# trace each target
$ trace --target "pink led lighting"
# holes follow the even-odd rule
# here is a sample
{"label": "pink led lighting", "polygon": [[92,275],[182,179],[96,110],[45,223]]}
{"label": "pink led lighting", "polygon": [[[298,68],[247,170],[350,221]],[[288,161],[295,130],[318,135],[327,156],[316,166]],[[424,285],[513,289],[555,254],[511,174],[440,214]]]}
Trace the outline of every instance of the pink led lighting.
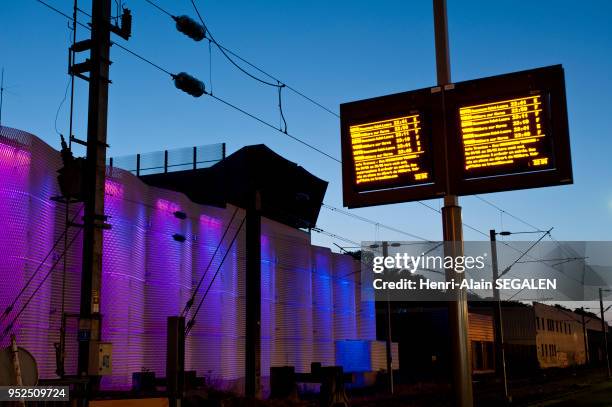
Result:
{"label": "pink led lighting", "polygon": [[105,180],[105,194],[119,198],[122,198],[124,190],[123,189],[123,185],[117,182],[110,179]]}
{"label": "pink led lighting", "polygon": [[31,155],[29,151],[25,151],[5,144],[0,143],[0,163],[6,165],[16,166],[25,165],[30,165]]}
{"label": "pink led lighting", "polygon": [[200,222],[203,226],[217,229],[221,227],[222,226],[222,222],[220,219],[203,214],[201,215],[200,216]]}
{"label": "pink led lighting", "polygon": [[156,203],[156,207],[158,210],[173,213],[177,211],[180,211],[180,206],[177,204],[173,202],[163,199],[159,198],[161,199],[157,199]]}

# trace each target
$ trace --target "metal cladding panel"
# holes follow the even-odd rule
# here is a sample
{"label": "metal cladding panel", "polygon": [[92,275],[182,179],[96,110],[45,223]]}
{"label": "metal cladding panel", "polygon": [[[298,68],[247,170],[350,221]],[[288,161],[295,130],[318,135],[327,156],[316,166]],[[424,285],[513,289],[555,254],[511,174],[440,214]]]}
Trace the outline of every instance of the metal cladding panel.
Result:
{"label": "metal cladding panel", "polygon": [[323,365],[335,365],[334,332],[333,310],[334,306],[333,301],[332,253],[329,249],[320,247],[313,247],[312,253],[313,259],[312,291],[313,323],[313,361],[319,362]]}
{"label": "metal cladding panel", "polygon": [[[186,339],[186,368],[206,377],[209,385],[241,392],[244,384],[245,292],[245,230],[241,230],[232,248],[228,246],[246,212],[239,210],[208,271],[206,269],[236,207],[221,209],[193,203],[182,194],[148,186],[126,170],[107,169],[105,211],[113,228],[105,231],[101,305],[103,323],[102,340],[113,343],[112,374],[103,378],[102,389],[126,389],[131,387],[131,374],[146,369],[164,377],[167,317],[180,314],[202,276],[206,273],[188,319],[210,285],[192,330]],[[40,283],[40,288],[13,327],[18,343],[31,351],[37,360],[42,378],[55,378],[55,359],[53,343],[59,341],[64,280],[62,255],[66,205],[49,200],[59,194],[56,182],[56,171],[61,165],[60,154],[34,136],[14,129],[0,128],[0,215],[3,220],[3,232],[0,236],[0,306],[3,312],[33,274],[33,280],[0,327],[4,329]],[[335,341],[341,339],[369,339],[373,331],[369,305],[359,302],[358,274],[351,274],[359,264],[347,256],[334,254],[327,249],[311,246],[309,234],[268,219],[262,218],[262,260],[261,373],[265,383],[271,366],[295,365],[298,372],[310,372],[310,363],[335,364]],[[73,245],[67,249],[64,312],[78,315],[79,309],[82,241],[79,228],[69,228],[69,241],[76,235]],[[77,319],[69,318],[67,322],[65,371],[71,375],[77,374]],[[68,218],[81,223],[82,202],[68,207]],[[229,248],[228,255],[215,278],[221,259]],[[59,259],[57,267],[50,273],[51,266]],[[176,240],[174,235],[184,236],[184,241]],[[8,345],[8,336],[0,345]]]}
{"label": "metal cladding panel", "polygon": [[[2,219],[3,231],[0,235],[0,245],[3,253],[0,257],[0,290],[4,293],[0,297],[0,304],[3,312],[18,294],[20,289],[30,277],[32,270],[32,264],[37,264],[28,258],[29,237],[29,175],[31,163],[30,147],[24,143],[29,141],[25,135],[16,140],[0,138],[0,176],[3,180],[0,184],[0,215]],[[17,321],[14,327],[18,330],[25,328],[23,321]],[[23,301],[19,301],[15,306],[15,310],[19,310]],[[5,338],[0,345],[5,346],[10,342]],[[4,329],[9,320],[2,325]]]}
{"label": "metal cladding panel", "polygon": [[115,169],[109,172],[105,184],[105,212],[113,229],[104,231],[103,242],[104,257],[103,262],[103,273],[101,297],[101,306],[103,317],[103,340],[113,343],[113,375],[102,378],[102,387],[118,389],[129,389],[131,385],[131,375],[146,366],[143,353],[145,337],[145,330],[143,318],[145,307],[145,273],[146,245],[145,232],[147,225],[147,207],[138,200],[146,193],[141,184],[128,175],[126,171]]}
{"label": "metal cladding panel", "polygon": [[356,301],[356,292],[358,289],[357,283],[359,278],[359,264],[349,256],[337,254],[333,254],[333,271],[334,327],[335,339],[358,339]]}
{"label": "metal cladding panel", "polygon": [[[15,321],[11,332],[16,332],[19,345],[28,348],[37,359],[41,374],[51,375],[55,370],[52,343],[53,338],[49,337],[50,327],[59,326],[59,310],[53,306],[51,289],[52,275],[49,271],[56,258],[58,250],[52,251],[54,239],[55,204],[47,199],[56,193],[55,173],[48,168],[56,169],[59,162],[52,149],[28,133],[4,127],[0,127],[0,215],[2,222],[2,232],[0,236],[0,305],[3,311],[11,304],[28,280],[32,280],[19,298],[13,309],[1,323],[0,336],[8,325]],[[7,335],[0,342],[1,347],[8,345],[11,337]],[[28,302],[27,308],[21,308]]]}
{"label": "metal cladding panel", "polygon": [[[275,342],[271,360],[271,366],[295,366],[296,372],[309,372],[312,359],[312,319],[311,260],[309,238],[304,232],[292,230],[281,224],[267,219],[262,229],[266,235],[274,242],[275,263],[274,288],[275,286],[274,333]],[[270,375],[268,370],[265,375]]]}
{"label": "metal cladding panel", "polygon": [[261,247],[261,342],[261,373],[263,377],[269,376],[271,364],[275,350],[276,343],[275,339],[276,325],[276,287],[275,283],[276,267],[276,258],[274,254],[274,242],[269,235],[271,232],[264,221],[262,226]]}
{"label": "metal cladding panel", "polygon": [[[362,288],[360,274],[355,272],[355,283],[356,287],[355,292],[355,301],[357,314],[356,319],[357,323],[358,337],[362,339],[376,340],[376,316],[375,301],[369,299],[374,299],[373,287],[363,287]],[[357,261],[355,267],[360,267]],[[364,290],[365,292],[365,298],[364,298]]]}

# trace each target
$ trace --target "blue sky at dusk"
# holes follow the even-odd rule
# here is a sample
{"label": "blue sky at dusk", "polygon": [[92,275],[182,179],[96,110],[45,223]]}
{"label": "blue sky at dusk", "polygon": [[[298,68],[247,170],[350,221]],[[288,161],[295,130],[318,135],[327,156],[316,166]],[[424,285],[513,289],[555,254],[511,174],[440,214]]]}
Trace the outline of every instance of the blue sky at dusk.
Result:
{"label": "blue sky at dusk", "polygon": [[[540,228],[554,227],[553,235],[559,240],[610,240],[612,223],[612,28],[612,2],[606,0],[582,2],[568,1],[448,1],[452,79],[459,81],[561,63],[565,69],[575,185],[484,195],[487,200]],[[198,1],[199,8],[218,42],[337,112],[339,103],[435,85],[432,1]],[[115,47],[111,52],[112,59],[109,110],[109,156],[115,156],[226,141],[229,154],[245,145],[263,143],[330,183],[325,202],[341,208],[341,165],[205,96],[196,99],[175,89],[170,77]],[[67,51],[71,35],[66,19],[33,0],[0,2],[0,66],[5,68],[5,82],[10,92],[5,95],[1,124],[32,132],[57,149],[60,140],[54,129],[55,115],[67,85]],[[142,0],[126,1],[134,16],[133,36],[128,43],[115,36],[115,40],[174,73],[185,71],[202,79],[210,90],[208,42],[196,43],[176,31],[172,20]],[[212,54],[212,88],[215,94],[275,124],[279,122],[276,90],[258,83],[239,73],[214,48]],[[283,91],[284,111],[290,132],[334,156],[340,157],[339,119],[288,91]],[[441,239],[441,216],[416,202],[355,210],[354,213],[432,239]],[[408,239],[399,234],[323,209],[319,221],[320,228],[353,240]],[[530,228],[473,197],[461,198],[465,222],[487,233],[490,228],[522,231]],[[75,115],[77,137],[85,138],[87,85],[80,80],[77,85]],[[196,16],[188,0],[157,2],[172,13]],[[59,112],[57,128],[67,134],[68,102]],[[49,0],[57,8],[71,15],[72,0]],[[314,233],[313,242],[329,246],[334,240]],[[485,237],[466,228],[465,240],[480,240]],[[91,1],[81,1],[83,10],[89,11]],[[84,39],[88,33],[80,27],[79,38]],[[85,24],[89,18],[82,12],[79,19]],[[434,200],[428,202],[437,209],[442,203]]]}

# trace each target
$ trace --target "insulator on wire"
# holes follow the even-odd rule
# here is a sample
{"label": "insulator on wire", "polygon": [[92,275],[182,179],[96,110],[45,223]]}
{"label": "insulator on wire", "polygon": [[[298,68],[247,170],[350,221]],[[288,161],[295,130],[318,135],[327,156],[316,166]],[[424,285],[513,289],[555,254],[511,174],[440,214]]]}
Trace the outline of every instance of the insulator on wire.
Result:
{"label": "insulator on wire", "polygon": [[195,97],[201,97],[205,92],[205,86],[203,82],[192,76],[184,72],[177,74],[172,76],[176,87],[177,88]]}
{"label": "insulator on wire", "polygon": [[173,17],[176,22],[176,27],[179,32],[181,32],[196,41],[200,41],[204,39],[206,35],[206,31],[202,24],[199,23],[194,20],[186,15],[181,15],[183,16]]}

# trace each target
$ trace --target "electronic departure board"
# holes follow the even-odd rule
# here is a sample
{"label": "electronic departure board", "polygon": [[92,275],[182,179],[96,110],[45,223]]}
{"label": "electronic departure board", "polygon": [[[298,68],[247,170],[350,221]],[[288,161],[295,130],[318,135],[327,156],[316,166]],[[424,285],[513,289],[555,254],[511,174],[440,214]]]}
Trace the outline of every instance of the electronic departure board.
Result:
{"label": "electronic departure board", "polygon": [[426,137],[422,132],[422,121],[419,114],[411,114],[411,115],[396,117],[384,120],[352,125],[349,128],[355,172],[355,182],[358,191],[367,188],[373,184],[380,188],[401,185],[409,185],[425,183],[431,180],[431,158]]}
{"label": "electronic departure board", "polygon": [[444,196],[445,188],[443,161],[434,158],[444,154],[444,142],[440,138],[443,123],[441,105],[442,93],[432,94],[430,89],[426,88],[387,96],[342,104],[340,108],[341,124],[343,195],[345,204],[350,207],[358,207],[397,202],[427,199]]}
{"label": "electronic departure board", "polygon": [[464,195],[568,184],[573,183],[563,68],[559,65],[457,83],[445,93],[445,107],[448,138],[448,157],[446,162],[449,179],[448,193]]}
{"label": "electronic departure board", "polygon": [[559,65],[468,81],[342,104],[340,108],[343,175],[343,194],[345,206],[354,207],[436,198],[446,195],[464,195],[567,184],[573,183],[563,68]]}
{"label": "electronic departure board", "polygon": [[542,95],[536,94],[530,96],[501,100],[483,104],[459,107],[461,137],[463,145],[464,169],[467,177],[500,175],[506,172],[511,173],[534,171],[551,168],[553,164],[553,160],[550,136],[547,132],[545,121],[548,113],[543,111],[544,107]]}

